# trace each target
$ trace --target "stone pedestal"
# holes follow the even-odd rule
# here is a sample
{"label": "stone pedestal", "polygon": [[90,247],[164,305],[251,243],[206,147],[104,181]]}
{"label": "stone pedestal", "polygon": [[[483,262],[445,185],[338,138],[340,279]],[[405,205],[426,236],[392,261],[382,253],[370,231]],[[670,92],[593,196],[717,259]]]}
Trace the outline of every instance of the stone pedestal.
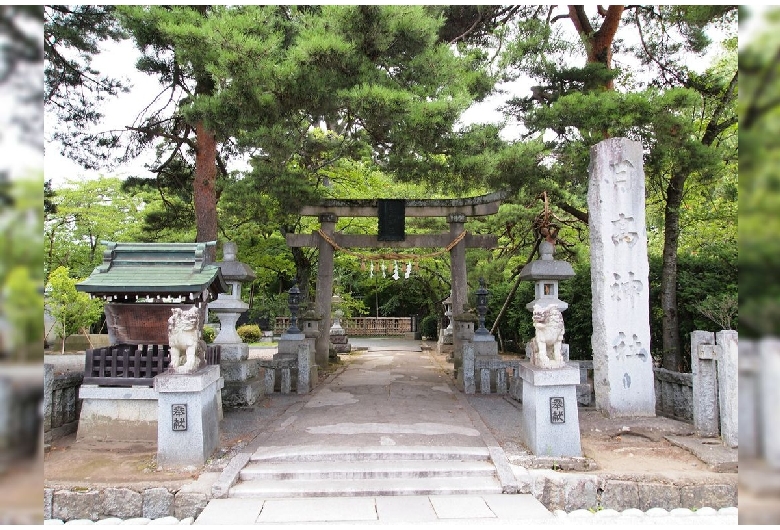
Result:
{"label": "stone pedestal", "polygon": [[454,351],[454,345],[453,332],[451,328],[447,327],[442,330],[437,342],[437,353],[452,356]]}
{"label": "stone pedestal", "polygon": [[344,353],[351,353],[351,345],[345,330],[343,328],[340,323],[341,318],[340,311],[336,311],[333,324],[329,331],[330,341],[330,351],[335,354]]}
{"label": "stone pedestal", "polygon": [[582,455],[577,404],[576,387],[580,380],[579,367],[570,364],[558,369],[541,369],[527,362],[521,362],[520,375],[523,381],[522,418],[522,438],[524,443],[535,455],[561,457],[568,456],[577,457]]}
{"label": "stone pedestal", "polygon": [[225,383],[221,392],[222,402],[226,408],[238,408],[251,406],[263,397],[263,385],[261,369],[257,360],[248,360],[248,353],[249,345],[242,343],[236,344],[221,344],[221,351],[220,370]]}
{"label": "stone pedestal", "polygon": [[79,389],[79,397],[82,401],[77,433],[77,440],[121,441],[126,442],[152,442],[157,440],[157,395],[153,388],[145,387],[102,387],[95,385],[82,385]]}
{"label": "stone pedestal", "polygon": [[453,317],[455,322],[453,334],[454,340],[453,362],[456,373],[461,369],[463,357],[463,346],[465,342],[471,342],[474,336],[475,324],[477,321],[477,317],[470,313],[461,313]]}
{"label": "stone pedestal", "polygon": [[278,341],[277,352],[274,356],[275,359],[282,358],[292,358],[297,356],[298,348],[300,344],[305,343],[307,337],[302,333],[283,333]]}
{"label": "stone pedestal", "polygon": [[309,310],[300,316],[300,329],[304,335],[307,343],[311,352],[316,352],[316,340],[320,333],[320,325],[322,318],[313,311]]}
{"label": "stone pedestal", "polygon": [[154,391],[158,396],[157,419],[158,464],[164,468],[202,466],[219,446],[219,425],[218,396],[223,382],[218,366],[208,366],[191,374],[161,374],[154,378]]}
{"label": "stone pedestal", "polygon": [[[498,344],[495,339],[491,334],[483,334],[475,333],[471,342],[474,348],[475,360],[488,360],[492,359],[499,360],[498,351]],[[489,382],[490,388],[483,388],[485,382],[481,376],[476,378],[477,392],[486,393],[494,392],[496,389],[496,372],[491,370],[489,374]]]}

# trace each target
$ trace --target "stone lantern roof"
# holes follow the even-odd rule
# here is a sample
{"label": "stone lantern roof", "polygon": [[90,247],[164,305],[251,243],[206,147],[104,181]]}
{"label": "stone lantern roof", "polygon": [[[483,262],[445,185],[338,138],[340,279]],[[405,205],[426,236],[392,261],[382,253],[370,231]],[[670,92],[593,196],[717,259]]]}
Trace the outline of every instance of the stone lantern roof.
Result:
{"label": "stone lantern roof", "polygon": [[236,260],[236,255],[237,247],[235,242],[225,242],[223,245],[223,260],[215,264],[220,268],[223,278],[229,282],[247,282],[255,279],[256,275],[252,269],[247,265]]}
{"label": "stone lantern roof", "polygon": [[575,276],[572,266],[568,262],[554,259],[553,255],[554,249],[554,245],[547,241],[542,241],[539,248],[540,258],[529,263],[520,271],[520,280],[563,280],[571,278]]}

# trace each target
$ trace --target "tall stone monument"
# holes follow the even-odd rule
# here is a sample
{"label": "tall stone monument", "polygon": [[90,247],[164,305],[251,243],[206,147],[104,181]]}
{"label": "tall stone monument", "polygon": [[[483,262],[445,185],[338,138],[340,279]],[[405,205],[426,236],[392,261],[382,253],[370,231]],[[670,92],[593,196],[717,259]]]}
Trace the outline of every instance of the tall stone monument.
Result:
{"label": "tall stone monument", "polygon": [[650,354],[650,343],[647,238],[645,220],[645,178],[643,168],[641,143],[624,138],[611,138],[591,147],[590,178],[588,196],[590,234],[593,332],[592,339],[596,407],[611,417],[655,416],[655,397],[653,363]]}

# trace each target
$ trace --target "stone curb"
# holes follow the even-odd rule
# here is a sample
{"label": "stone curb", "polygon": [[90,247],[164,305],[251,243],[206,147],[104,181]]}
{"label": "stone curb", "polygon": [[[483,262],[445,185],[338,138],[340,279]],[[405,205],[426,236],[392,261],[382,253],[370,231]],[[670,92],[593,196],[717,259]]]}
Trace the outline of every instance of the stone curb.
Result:
{"label": "stone curb", "polygon": [[44,489],[43,520],[87,520],[96,521],[102,519],[145,519],[152,520],[171,517],[179,519],[196,518],[205,507],[209,499],[207,495],[182,489],[178,491],[170,491],[166,488],[156,487],[137,491],[130,488],[119,487],[99,488],[76,488],[68,489],[53,487]]}
{"label": "stone curb", "polygon": [[630,509],[645,511],[652,509],[674,510],[679,508],[696,509],[707,507],[718,509],[737,506],[737,484],[692,484],[684,485],[654,482],[623,480],[588,474],[561,473],[548,470],[530,470],[531,492],[549,511],[561,510],[569,512],[577,510],[611,510],[622,511]]}

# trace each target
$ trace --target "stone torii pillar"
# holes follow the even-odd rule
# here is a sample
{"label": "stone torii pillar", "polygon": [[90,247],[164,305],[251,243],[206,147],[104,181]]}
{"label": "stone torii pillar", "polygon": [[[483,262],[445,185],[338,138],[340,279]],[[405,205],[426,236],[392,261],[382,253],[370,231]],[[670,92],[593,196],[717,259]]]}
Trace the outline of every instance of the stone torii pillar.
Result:
{"label": "stone torii pillar", "polygon": [[[465,254],[466,256],[466,246],[465,241],[461,240],[450,250],[451,288],[452,312],[453,316],[463,313],[465,304],[467,300],[467,276]],[[450,236],[453,241],[464,232],[466,219],[466,215],[462,213],[454,213],[447,216],[450,229]],[[453,351],[454,369],[458,369],[462,362],[462,340],[458,334],[453,334]]]}
{"label": "stone torii pillar", "polygon": [[[327,366],[330,343],[329,331],[331,326],[331,305],[333,285],[333,273],[334,249],[326,239],[320,236],[318,243],[319,257],[318,261],[317,286],[315,305],[316,311],[322,319],[320,323],[320,333],[315,342],[315,360],[318,366]],[[319,214],[320,230],[329,237],[333,236],[338,218],[337,214],[329,213]]]}

